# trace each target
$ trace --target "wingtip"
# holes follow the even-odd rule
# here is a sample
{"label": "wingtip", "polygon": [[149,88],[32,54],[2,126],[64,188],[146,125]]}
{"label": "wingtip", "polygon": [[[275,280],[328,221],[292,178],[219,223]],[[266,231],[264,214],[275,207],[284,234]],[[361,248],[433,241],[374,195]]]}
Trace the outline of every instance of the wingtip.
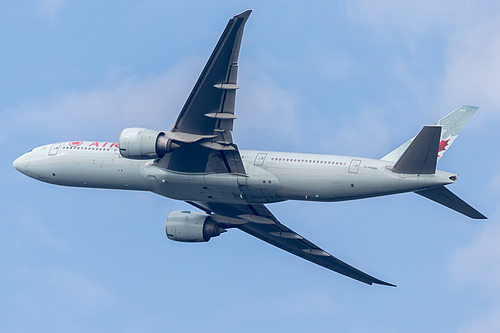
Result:
{"label": "wingtip", "polygon": [[238,14],[233,17],[234,18],[248,18],[251,13],[252,13],[253,9],[249,9],[245,11]]}
{"label": "wingtip", "polygon": [[378,281],[373,283],[376,284],[392,287],[398,288],[399,286],[397,285],[382,281]]}
{"label": "wingtip", "polygon": [[473,211],[468,214],[463,214],[471,218],[477,220],[485,220],[489,218],[487,217],[475,209],[473,208],[472,207]]}
{"label": "wingtip", "polygon": [[388,282],[386,282],[371,276],[369,280],[365,280],[357,279],[358,280],[365,283],[369,285],[374,285],[374,284],[386,286],[393,287],[397,287],[399,286]]}

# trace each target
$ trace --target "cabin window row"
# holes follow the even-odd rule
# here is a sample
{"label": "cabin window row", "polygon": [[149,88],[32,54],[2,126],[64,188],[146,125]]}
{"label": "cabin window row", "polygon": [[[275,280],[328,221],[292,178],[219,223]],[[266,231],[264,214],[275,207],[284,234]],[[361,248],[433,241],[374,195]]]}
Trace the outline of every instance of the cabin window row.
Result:
{"label": "cabin window row", "polygon": [[[111,150],[109,148],[105,148],[87,147],[71,147],[67,146],[69,147],[64,147],[61,149],[71,149],[92,150],[103,151],[107,151]],[[117,149],[114,150],[117,151]]]}
{"label": "cabin window row", "polygon": [[324,164],[345,166],[348,164],[344,162],[333,161],[315,160],[298,159],[282,158],[271,158],[271,161],[286,162],[291,162],[310,163]]}

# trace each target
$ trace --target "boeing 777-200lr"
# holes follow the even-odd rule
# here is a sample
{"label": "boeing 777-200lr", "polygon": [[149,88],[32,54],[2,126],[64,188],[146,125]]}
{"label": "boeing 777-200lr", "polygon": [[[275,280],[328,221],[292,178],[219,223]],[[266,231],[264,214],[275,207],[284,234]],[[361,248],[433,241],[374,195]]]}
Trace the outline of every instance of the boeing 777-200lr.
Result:
{"label": "boeing 777-200lr", "polygon": [[203,212],[177,211],[171,212],[166,219],[166,234],[169,239],[184,242],[206,242],[230,228],[236,228],[302,258],[367,284],[393,285],[371,276],[343,262],[278,221],[264,204],[290,200],[330,202],[366,198],[406,192],[414,192],[474,219],[485,219],[483,215],[448,190],[445,186],[456,182],[457,174],[436,170],[437,163],[478,108],[463,105],[432,126],[424,126],[419,134],[379,160],[345,156],[243,150],[239,150],[232,138],[237,81],[238,57],[244,26],[250,14],[250,10],[235,16],[229,21],[209,59],[170,131],[162,131],[143,128],[129,128],[122,131],[118,143],[83,141],[68,141],[38,147],[16,159],[13,164],[16,169],[29,177],[49,183],[68,186],[151,191],[162,196],[187,202]]}

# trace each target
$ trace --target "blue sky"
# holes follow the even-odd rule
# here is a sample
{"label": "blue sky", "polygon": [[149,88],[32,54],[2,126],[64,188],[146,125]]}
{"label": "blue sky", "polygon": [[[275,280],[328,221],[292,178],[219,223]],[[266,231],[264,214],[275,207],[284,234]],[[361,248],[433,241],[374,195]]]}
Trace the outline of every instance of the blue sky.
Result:
{"label": "blue sky", "polygon": [[[500,158],[496,144],[500,118],[500,5],[493,1],[367,1],[333,2],[267,1],[220,1],[216,4],[200,1],[110,1],[26,0],[13,2],[0,0],[0,91],[0,146],[3,152],[1,199],[0,260],[0,324],[4,332],[34,331],[41,332],[180,332],[330,331],[351,332],[496,332],[500,331],[500,211]],[[66,140],[93,140],[116,141],[122,128],[137,126],[169,130],[229,18],[248,8],[254,9],[246,27],[240,55],[239,86],[234,137],[240,148],[381,157],[415,134],[426,124],[431,124],[462,104],[478,105],[480,109],[439,164],[440,169],[461,174],[452,190],[491,219],[481,222],[471,220],[412,193],[408,194],[342,203],[285,202],[268,206],[285,224],[343,260],[383,280],[399,284],[399,289],[366,285],[318,267],[235,230],[203,244],[183,244],[167,240],[163,227],[168,212],[188,208],[187,204],[146,193],[59,187],[37,182],[13,170],[12,160],[35,146]]]}

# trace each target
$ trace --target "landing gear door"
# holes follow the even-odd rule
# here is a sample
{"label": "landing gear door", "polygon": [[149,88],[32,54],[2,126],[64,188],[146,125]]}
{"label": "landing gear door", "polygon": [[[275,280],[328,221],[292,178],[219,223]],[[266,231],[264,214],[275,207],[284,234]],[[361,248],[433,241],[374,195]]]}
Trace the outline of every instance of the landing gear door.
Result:
{"label": "landing gear door", "polygon": [[352,160],[349,166],[348,172],[357,174],[358,173],[361,162],[361,160],[357,160],[355,159],[353,160]]}
{"label": "landing gear door", "polygon": [[61,143],[56,143],[58,144],[53,144],[49,151],[49,155],[56,155],[58,152],[61,145]]}

